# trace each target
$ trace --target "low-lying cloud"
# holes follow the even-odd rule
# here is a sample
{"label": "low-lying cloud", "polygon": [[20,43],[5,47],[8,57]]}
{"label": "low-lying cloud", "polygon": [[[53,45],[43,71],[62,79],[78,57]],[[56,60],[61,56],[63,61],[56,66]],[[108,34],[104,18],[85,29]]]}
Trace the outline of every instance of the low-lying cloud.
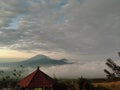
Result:
{"label": "low-lying cloud", "polygon": [[56,76],[58,78],[80,78],[82,76],[86,78],[101,78],[106,77],[105,73],[104,72],[105,67],[106,67],[104,63],[104,62],[97,61],[97,62],[92,61],[92,62],[87,63],[89,62],[87,62],[83,64],[78,63],[76,64],[69,65],[68,63],[68,65],[54,66],[46,68],[42,67],[41,66],[41,70],[45,72],[49,75],[53,77]]}

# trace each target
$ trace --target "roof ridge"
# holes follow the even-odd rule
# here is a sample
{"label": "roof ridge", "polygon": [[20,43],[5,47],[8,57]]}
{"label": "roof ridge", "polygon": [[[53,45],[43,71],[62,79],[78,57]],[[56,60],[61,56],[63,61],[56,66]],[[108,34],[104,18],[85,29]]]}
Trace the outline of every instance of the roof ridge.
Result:
{"label": "roof ridge", "polygon": [[46,76],[48,77],[46,78],[49,78],[53,80],[50,76],[43,72],[44,71],[39,70],[40,72]]}
{"label": "roof ridge", "polygon": [[30,84],[33,80],[37,74],[38,70],[39,72],[39,67],[37,67],[37,70],[32,73],[35,73],[28,84],[29,87]]}
{"label": "roof ridge", "polygon": [[[17,83],[19,83],[24,79],[26,79],[30,76],[32,75],[32,78],[31,76],[30,80],[27,85],[28,86],[32,80],[35,75],[36,75],[37,71],[36,69],[35,71],[31,73],[27,76],[25,77],[21,80]],[[26,86],[25,85],[25,87],[26,87]]]}

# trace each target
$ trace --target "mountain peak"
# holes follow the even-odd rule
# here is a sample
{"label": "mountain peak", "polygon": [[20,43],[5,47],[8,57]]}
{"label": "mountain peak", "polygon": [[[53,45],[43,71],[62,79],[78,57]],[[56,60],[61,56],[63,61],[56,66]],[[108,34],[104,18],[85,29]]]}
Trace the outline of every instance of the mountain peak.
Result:
{"label": "mountain peak", "polygon": [[39,59],[48,58],[50,57],[40,54],[37,55],[31,58],[32,59]]}

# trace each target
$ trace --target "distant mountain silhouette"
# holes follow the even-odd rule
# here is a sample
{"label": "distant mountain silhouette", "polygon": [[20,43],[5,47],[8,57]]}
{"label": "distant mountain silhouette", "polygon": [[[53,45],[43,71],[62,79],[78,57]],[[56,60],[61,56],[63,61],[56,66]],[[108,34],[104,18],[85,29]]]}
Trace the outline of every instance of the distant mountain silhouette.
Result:
{"label": "distant mountain silhouette", "polygon": [[20,62],[19,64],[23,65],[24,67],[28,67],[31,66],[29,67],[43,66],[50,66],[59,65],[70,64],[67,59],[62,59],[58,60],[47,57],[49,56],[41,55],[37,55],[27,60]]}
{"label": "distant mountain silhouette", "polygon": [[0,66],[5,67],[16,67],[21,65],[25,67],[34,67],[38,66],[42,67],[42,66],[46,67],[58,65],[73,64],[67,61],[69,60],[65,59],[61,59],[59,60],[53,59],[47,56],[39,54],[40,55],[37,55],[29,59],[22,61],[18,62],[4,63],[0,63]]}

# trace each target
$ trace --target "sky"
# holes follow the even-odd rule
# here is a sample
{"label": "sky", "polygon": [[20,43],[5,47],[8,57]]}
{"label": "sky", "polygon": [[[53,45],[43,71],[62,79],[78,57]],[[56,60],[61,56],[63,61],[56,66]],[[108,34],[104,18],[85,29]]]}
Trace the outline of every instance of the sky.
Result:
{"label": "sky", "polygon": [[[0,59],[2,63],[4,58],[8,58],[4,61],[17,61],[32,57],[33,56],[39,54],[43,54],[49,56],[53,58],[65,58],[78,63],[73,65],[69,66],[54,67],[48,68],[54,71],[59,75],[57,72],[58,68],[63,73],[66,75],[70,73],[68,72],[74,69],[78,69],[71,75],[82,75],[87,76],[92,78],[93,74],[99,77],[104,75],[103,69],[106,68],[104,64],[107,58],[111,58],[116,60],[119,64],[119,58],[116,52],[119,52],[120,48],[120,0],[0,0],[0,55]],[[80,71],[81,73],[76,72]],[[63,68],[65,68],[63,72]]]}

